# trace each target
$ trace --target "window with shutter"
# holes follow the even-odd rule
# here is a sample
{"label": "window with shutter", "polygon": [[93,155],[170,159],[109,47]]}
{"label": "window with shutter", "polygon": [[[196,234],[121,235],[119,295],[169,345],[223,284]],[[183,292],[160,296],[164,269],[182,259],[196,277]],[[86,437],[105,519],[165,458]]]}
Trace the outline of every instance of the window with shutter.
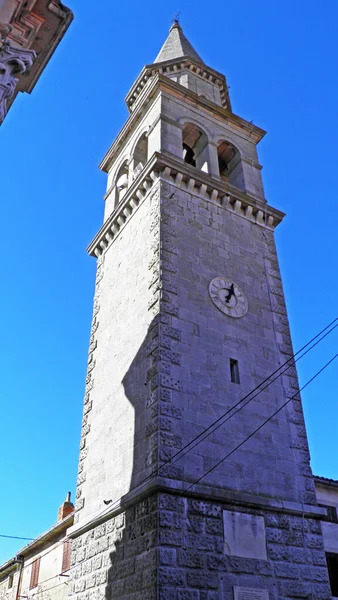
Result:
{"label": "window with shutter", "polygon": [[337,597],[338,595],[338,554],[332,553],[326,553],[326,557],[329,575],[331,590],[332,596]]}
{"label": "window with shutter", "polygon": [[327,511],[327,516],[330,521],[336,523],[338,522],[337,510],[335,506],[323,504],[318,504],[318,506],[325,508]]}
{"label": "window with shutter", "polygon": [[33,561],[32,566],[30,582],[29,590],[34,588],[37,587],[38,583],[39,576],[40,562],[40,557]]}
{"label": "window with shutter", "polygon": [[62,570],[62,574],[70,569],[71,555],[71,540],[68,540],[64,542],[63,549]]}

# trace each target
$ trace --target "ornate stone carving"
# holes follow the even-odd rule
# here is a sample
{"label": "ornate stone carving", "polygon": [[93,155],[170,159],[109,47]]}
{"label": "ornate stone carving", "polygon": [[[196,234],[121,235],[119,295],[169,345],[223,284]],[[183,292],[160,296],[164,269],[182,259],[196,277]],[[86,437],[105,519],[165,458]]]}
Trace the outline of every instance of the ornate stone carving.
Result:
{"label": "ornate stone carving", "polygon": [[12,26],[6,23],[0,22],[0,49],[1,49],[5,42],[8,35],[11,31],[12,30]]}
{"label": "ornate stone carving", "polygon": [[0,123],[1,125],[7,113],[7,102],[13,97],[18,80],[18,77],[30,69],[33,64],[36,54],[34,50],[25,50],[14,47],[8,40],[4,39],[4,36],[7,32],[0,29]]}
{"label": "ornate stone carving", "polygon": [[[0,61],[1,65],[0,78],[0,125],[19,92],[31,93],[42,72],[65,33],[73,18],[73,12],[59,0],[0,0]],[[11,62],[11,57],[7,56],[6,48],[18,55],[19,63]]]}

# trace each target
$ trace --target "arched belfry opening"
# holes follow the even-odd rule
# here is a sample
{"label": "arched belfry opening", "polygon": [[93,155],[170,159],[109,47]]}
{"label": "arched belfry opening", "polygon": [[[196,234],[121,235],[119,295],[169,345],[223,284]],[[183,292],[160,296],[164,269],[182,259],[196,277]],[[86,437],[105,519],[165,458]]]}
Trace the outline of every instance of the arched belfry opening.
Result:
{"label": "arched belfry opening", "polygon": [[115,181],[115,190],[116,188],[115,197],[115,206],[117,206],[122,200],[127,191],[128,187],[128,164],[126,160],[121,166],[117,173]]}
{"label": "arched belfry opening", "polygon": [[240,152],[229,141],[221,141],[217,148],[218,160],[220,177],[231,184],[245,191],[245,187],[243,171]]}
{"label": "arched belfry opening", "polygon": [[208,138],[206,134],[196,125],[192,123],[186,123],[183,128],[183,158],[185,162],[209,174],[209,161]]}
{"label": "arched belfry opening", "polygon": [[133,178],[134,180],[141,171],[145,165],[148,159],[148,138],[145,132],[139,139],[135,147],[133,155]]}

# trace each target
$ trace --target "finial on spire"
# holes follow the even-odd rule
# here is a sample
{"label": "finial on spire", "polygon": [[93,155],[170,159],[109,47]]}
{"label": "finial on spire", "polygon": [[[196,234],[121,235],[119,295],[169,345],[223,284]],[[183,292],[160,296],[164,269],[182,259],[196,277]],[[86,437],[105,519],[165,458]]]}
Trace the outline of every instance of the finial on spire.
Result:
{"label": "finial on spire", "polygon": [[180,13],[181,15],[181,11],[180,11],[174,15],[174,17],[171,22],[172,24],[170,30],[175,27],[180,27],[179,18]]}

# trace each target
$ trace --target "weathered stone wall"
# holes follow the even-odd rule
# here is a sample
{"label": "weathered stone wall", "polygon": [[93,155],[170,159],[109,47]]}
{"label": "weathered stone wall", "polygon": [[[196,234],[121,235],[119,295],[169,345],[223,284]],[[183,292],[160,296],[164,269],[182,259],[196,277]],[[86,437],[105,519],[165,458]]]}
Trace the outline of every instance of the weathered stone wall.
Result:
{"label": "weathered stone wall", "polygon": [[[173,455],[293,355],[272,231],[231,212],[215,200],[200,197],[196,189],[184,189],[161,178],[148,192],[131,219],[99,261],[85,405],[86,409],[79,478],[76,529],[107,509],[102,500],[118,500],[148,476],[155,477],[157,467]],[[206,600],[232,597],[234,585],[268,590],[271,598],[328,598],[327,573],[324,560],[320,523],[304,516],[273,513],[274,507],[291,512],[305,504],[316,504],[300,398],[295,400],[230,458],[201,481],[195,492],[235,500],[238,505],[205,502],[161,493],[133,507],[75,539],[72,596],[84,600],[91,598],[157,598]],[[255,430],[275,410],[299,389],[294,366],[228,422],[177,462],[160,469],[160,483],[173,488],[191,484]],[[235,555],[226,539],[223,510],[246,513],[245,522],[263,524],[265,551],[257,558]],[[226,316],[215,307],[208,294],[209,281],[220,274],[238,283],[249,300],[248,315],[238,320]],[[229,358],[239,360],[240,385],[230,381]]]}
{"label": "weathered stone wall", "polygon": [[98,600],[112,599],[145,600],[156,600],[156,577],[158,530],[158,497],[154,495],[115,517],[110,519],[74,540],[72,548],[72,580],[70,584],[70,599],[85,600],[94,598]]}
{"label": "weathered stone wall", "polygon": [[92,515],[105,509],[104,500],[116,501],[148,475],[152,466],[157,464],[157,443],[151,444],[149,426],[151,416],[146,407],[148,395],[147,374],[150,364],[147,348],[152,335],[156,306],[153,283],[157,287],[159,276],[159,186],[155,183],[114,243],[99,261],[94,304],[94,313],[91,337],[85,398],[76,509],[76,523],[88,520]]}
{"label": "weathered stone wall", "polygon": [[171,79],[201,96],[203,96],[209,100],[221,106],[222,105],[219,87],[217,84],[211,83],[201,76],[186,69],[181,70],[170,73],[165,74]]}
{"label": "weathered stone wall", "polygon": [[[222,504],[214,502],[161,493],[154,495],[74,540],[73,561],[73,579],[70,585],[70,599],[85,600],[90,598],[132,600],[233,600],[233,586],[267,590],[269,594],[269,600],[288,600],[296,598],[326,600],[331,599],[319,521],[296,515],[290,515]],[[250,558],[232,555],[225,544],[227,533],[224,529],[224,512],[230,510],[249,515],[257,515],[264,520],[266,559]]]}
{"label": "weathered stone wall", "polygon": [[[162,589],[162,598],[173,600],[186,598],[200,600],[229,600],[233,598],[233,585],[269,590],[269,599],[282,600],[288,598],[303,598],[330,599],[330,589],[327,582],[327,574],[319,521],[300,517],[228,506],[206,501],[174,497],[163,493],[160,497],[160,531],[161,555],[159,571],[159,584]],[[244,558],[227,553],[224,541],[224,524],[223,509],[261,515],[265,522],[267,559]]]}
{"label": "weathered stone wall", "polygon": [[[158,293],[161,299],[161,321],[154,386],[159,385],[151,400],[158,403],[163,419],[159,421],[160,459],[165,460],[212,423],[293,355],[282,288],[272,231],[227,210],[219,203],[200,198],[196,190],[188,191],[161,181],[161,289]],[[316,504],[301,403],[299,396],[219,467],[205,478],[202,483],[220,488],[288,501]],[[171,477],[193,482],[242,441],[299,389],[294,365],[226,423],[170,468]],[[227,317],[216,308],[209,297],[208,285],[215,276],[225,276],[237,283],[248,299],[249,311],[242,319]],[[239,361],[240,385],[230,381],[229,358]]]}
{"label": "weathered stone wall", "polygon": [[9,577],[4,578],[0,583],[0,600],[15,600],[17,588],[19,574],[18,572],[14,574],[13,583],[12,587],[10,588],[8,587],[9,583]]}
{"label": "weathered stone wall", "polygon": [[[330,591],[327,581],[327,574],[319,521],[298,517],[222,505],[206,501],[173,497],[166,494],[161,496],[160,535],[162,557],[166,556],[159,570],[159,581],[162,588],[162,597],[167,599],[186,598],[200,600],[232,599],[234,585],[269,590],[269,599],[303,598],[330,599]],[[243,511],[248,514],[257,514],[263,517],[265,522],[267,559],[244,558],[227,553],[224,541],[224,528],[223,509],[227,510]]]}

